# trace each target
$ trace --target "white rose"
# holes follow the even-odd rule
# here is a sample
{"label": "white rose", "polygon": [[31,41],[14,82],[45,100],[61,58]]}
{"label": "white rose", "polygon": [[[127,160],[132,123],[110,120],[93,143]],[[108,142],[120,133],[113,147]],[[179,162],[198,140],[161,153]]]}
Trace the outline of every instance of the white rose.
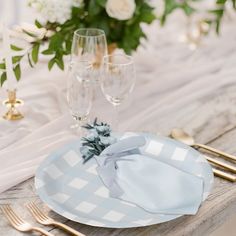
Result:
{"label": "white rose", "polygon": [[135,0],[107,0],[106,7],[106,11],[109,16],[113,18],[115,18],[119,20],[127,20],[131,18],[132,18],[133,15],[136,7]]}

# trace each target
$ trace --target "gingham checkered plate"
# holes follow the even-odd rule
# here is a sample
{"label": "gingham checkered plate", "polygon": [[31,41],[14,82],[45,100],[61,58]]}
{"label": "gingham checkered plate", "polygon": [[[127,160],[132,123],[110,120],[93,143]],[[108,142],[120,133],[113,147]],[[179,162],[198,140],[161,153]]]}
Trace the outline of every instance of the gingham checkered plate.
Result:
{"label": "gingham checkered plate", "polygon": [[[110,198],[108,191],[101,181],[96,171],[96,160],[92,159],[85,164],[82,163],[81,155],[79,151],[80,145],[80,141],[78,140],[53,153],[42,162],[36,173],[35,180],[35,184],[37,192],[42,200],[54,211],[63,216],[71,220],[85,224],[94,226],[114,228],[124,228],[145,226],[165,222],[180,217],[180,215],[173,215],[151,214],[136,206],[114,198]],[[213,183],[213,175],[211,167],[200,153],[193,149],[177,141],[164,137],[143,133],[147,140],[146,144],[141,151],[143,154],[153,156],[164,162],[200,177],[204,178],[204,191],[203,200],[205,200],[209,194]],[[126,133],[116,137],[123,138],[130,136],[138,135],[135,133]]]}

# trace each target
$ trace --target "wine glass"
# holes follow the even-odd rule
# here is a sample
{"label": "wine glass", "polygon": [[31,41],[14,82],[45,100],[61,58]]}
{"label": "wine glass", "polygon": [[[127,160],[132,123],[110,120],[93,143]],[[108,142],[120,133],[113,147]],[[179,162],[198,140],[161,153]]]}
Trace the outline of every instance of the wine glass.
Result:
{"label": "wine glass", "polygon": [[134,62],[132,57],[124,54],[114,54],[110,55],[104,56],[103,61],[103,72],[101,80],[101,88],[104,95],[107,100],[114,106],[116,113],[116,126],[118,130],[118,112],[117,108],[128,96],[133,90],[135,83],[136,78]]}
{"label": "wine glass", "polygon": [[72,126],[72,128],[77,130],[78,133],[81,132],[81,128],[83,123],[87,120],[89,114],[92,106],[92,91],[91,78],[90,80],[91,74],[91,64],[87,61],[80,61],[76,63],[71,63],[69,73],[67,87],[67,99],[70,111],[72,115],[76,122],[74,126]]}
{"label": "wine glass", "polygon": [[94,28],[83,28],[76,30],[74,33],[71,54],[71,61],[89,61],[92,65],[92,72],[91,70],[92,76],[94,81],[99,81],[101,73],[101,70],[102,60],[105,55],[107,55],[107,43],[105,33],[103,30]]}

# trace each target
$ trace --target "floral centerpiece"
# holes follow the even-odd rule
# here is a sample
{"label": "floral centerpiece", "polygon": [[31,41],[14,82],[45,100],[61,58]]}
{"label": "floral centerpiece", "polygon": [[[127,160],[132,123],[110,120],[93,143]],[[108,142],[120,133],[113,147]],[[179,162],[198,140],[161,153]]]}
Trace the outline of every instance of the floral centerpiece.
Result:
{"label": "floral centerpiece", "polygon": [[[159,16],[154,15],[154,7],[151,5],[152,1],[148,0],[28,0],[29,6],[37,11],[41,15],[40,19],[36,19],[34,25],[23,25],[17,28],[17,37],[21,37],[29,43],[29,48],[23,50],[20,46],[12,45],[12,49],[18,54],[13,57],[14,70],[17,81],[21,76],[21,70],[20,63],[25,57],[32,68],[38,61],[39,54],[49,55],[48,67],[50,71],[55,64],[61,69],[64,70],[64,57],[71,53],[71,49],[73,32],[77,29],[86,27],[99,28],[103,29],[106,34],[109,47],[117,47],[122,49],[129,54],[136,49],[141,43],[141,39],[147,37],[142,29],[142,24],[151,24],[156,18],[163,25],[168,17],[177,9],[181,9],[188,16],[198,11],[195,7],[196,3],[205,0],[159,0],[160,4],[161,12]],[[203,19],[209,26],[213,26],[219,33],[220,24],[225,12],[226,4],[231,4],[234,9],[236,9],[236,0],[215,0],[215,7],[211,10],[205,10],[209,13],[209,17]],[[7,79],[4,60],[0,65],[0,85],[2,86]]]}
{"label": "floral centerpiece", "polygon": [[[145,23],[150,24],[155,18],[152,7],[147,0],[79,0],[29,0],[29,6],[38,11],[41,15],[42,20],[35,20],[35,26],[23,26],[19,29],[17,29],[30,44],[29,50],[21,55],[13,58],[15,69],[16,78],[20,80],[20,62],[25,56],[29,63],[32,68],[38,61],[39,53],[50,56],[48,65],[49,71],[56,64],[60,69],[64,70],[64,56],[69,55],[71,51],[72,40],[74,31],[79,28],[99,28],[104,30],[106,34],[108,44],[122,49],[129,54],[139,46],[141,38],[145,38],[146,36],[141,27],[141,23]],[[5,66],[3,62],[0,67],[3,71],[0,82],[1,86],[6,79]],[[18,51],[23,50],[19,47],[13,45],[12,49]],[[43,45],[47,44],[47,49],[41,50]]]}

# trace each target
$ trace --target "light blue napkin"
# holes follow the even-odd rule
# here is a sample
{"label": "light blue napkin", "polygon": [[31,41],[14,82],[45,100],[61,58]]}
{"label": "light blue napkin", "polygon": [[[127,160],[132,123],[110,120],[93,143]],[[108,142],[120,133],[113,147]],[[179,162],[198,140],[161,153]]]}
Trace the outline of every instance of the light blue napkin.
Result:
{"label": "light blue napkin", "polygon": [[110,196],[116,198],[135,204],[138,206],[151,213],[166,214],[179,214],[183,215],[187,214],[191,215],[196,214],[202,201],[203,189],[203,182],[202,178],[190,174],[148,156],[145,156],[140,153],[139,148],[145,145],[146,141],[144,137],[139,136],[137,137],[132,137],[121,140],[105,149],[100,156],[96,157],[98,164],[97,171],[104,184],[109,190]]}

